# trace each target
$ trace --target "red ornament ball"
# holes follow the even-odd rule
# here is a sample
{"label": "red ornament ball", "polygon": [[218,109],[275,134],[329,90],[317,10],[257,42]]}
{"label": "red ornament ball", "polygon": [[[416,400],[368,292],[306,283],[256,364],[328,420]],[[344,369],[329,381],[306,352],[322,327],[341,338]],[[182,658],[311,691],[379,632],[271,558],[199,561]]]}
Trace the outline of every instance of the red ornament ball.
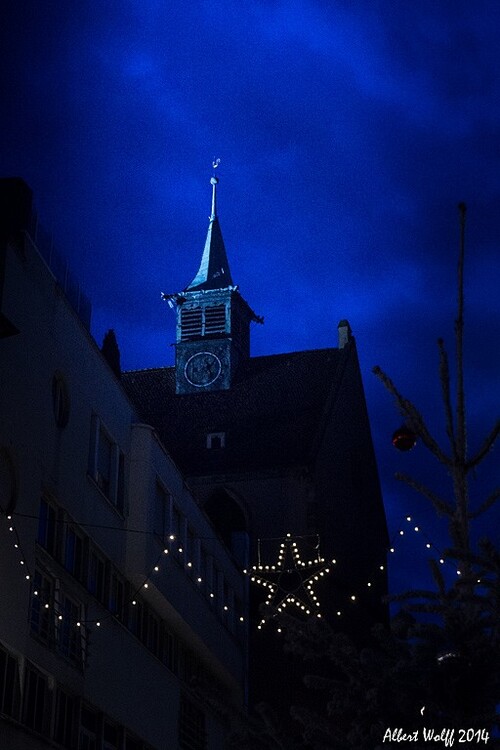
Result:
{"label": "red ornament ball", "polygon": [[403,425],[395,431],[392,437],[392,443],[394,447],[401,451],[409,451],[415,446],[417,439],[416,435],[407,425]]}

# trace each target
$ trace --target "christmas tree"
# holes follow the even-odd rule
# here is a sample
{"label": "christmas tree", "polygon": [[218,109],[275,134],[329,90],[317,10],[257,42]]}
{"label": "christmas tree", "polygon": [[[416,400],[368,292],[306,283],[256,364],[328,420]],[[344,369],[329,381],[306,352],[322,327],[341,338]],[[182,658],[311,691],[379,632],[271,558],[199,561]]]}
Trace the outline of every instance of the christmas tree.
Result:
{"label": "christmas tree", "polygon": [[[440,562],[453,562],[457,575],[451,583],[446,581],[443,564],[430,560],[435,587],[431,590],[414,590],[393,598],[402,607],[387,629],[383,624],[374,629],[371,639],[361,644],[321,622],[300,623],[291,617],[282,618],[286,633],[286,648],[311,663],[311,674],[306,683],[317,695],[318,710],[302,707],[292,708],[292,715],[303,727],[304,746],[320,750],[365,750],[409,744],[415,748],[436,747],[437,743],[465,742],[467,746],[485,746],[498,727],[500,694],[500,553],[492,542],[484,539],[475,545],[471,531],[475,520],[491,509],[500,497],[498,488],[476,506],[470,501],[469,478],[489,454],[500,431],[500,420],[495,423],[474,455],[468,455],[463,346],[464,310],[465,204],[459,204],[460,244],[458,267],[458,310],[455,322],[456,372],[456,394],[452,396],[449,360],[443,341],[439,339],[439,371],[448,445],[443,448],[433,436],[416,406],[401,394],[391,379],[377,366],[373,371],[394,398],[405,425],[392,439],[397,448],[407,449],[419,440],[452,481],[448,494],[442,497],[411,476],[400,474],[396,476],[430,502],[437,515],[447,518],[448,546]],[[313,676],[320,663],[324,669]]]}

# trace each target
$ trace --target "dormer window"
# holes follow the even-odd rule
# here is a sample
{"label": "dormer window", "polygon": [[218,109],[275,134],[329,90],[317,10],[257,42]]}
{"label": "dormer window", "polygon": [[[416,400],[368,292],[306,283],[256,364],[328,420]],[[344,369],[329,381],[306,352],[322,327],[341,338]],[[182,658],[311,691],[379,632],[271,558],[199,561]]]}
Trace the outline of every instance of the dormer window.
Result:
{"label": "dormer window", "polygon": [[183,307],[181,310],[181,340],[186,340],[197,337],[226,332],[226,306],[222,304],[204,307],[188,308]]}
{"label": "dormer window", "polygon": [[221,449],[225,447],[225,432],[217,432],[215,433],[211,433],[207,435],[206,447],[210,450],[216,450]]}

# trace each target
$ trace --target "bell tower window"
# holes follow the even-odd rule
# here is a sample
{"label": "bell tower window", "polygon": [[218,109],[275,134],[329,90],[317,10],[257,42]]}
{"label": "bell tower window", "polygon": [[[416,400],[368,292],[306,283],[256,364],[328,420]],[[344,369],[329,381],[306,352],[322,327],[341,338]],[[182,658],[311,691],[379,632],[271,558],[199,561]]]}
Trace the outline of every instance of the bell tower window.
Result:
{"label": "bell tower window", "polygon": [[226,322],[226,312],[225,305],[222,304],[205,308],[205,334],[220,333],[225,332]]}
{"label": "bell tower window", "polygon": [[185,308],[181,308],[181,341],[183,341],[208,335],[217,334],[226,332],[226,306],[222,304],[207,307]]}

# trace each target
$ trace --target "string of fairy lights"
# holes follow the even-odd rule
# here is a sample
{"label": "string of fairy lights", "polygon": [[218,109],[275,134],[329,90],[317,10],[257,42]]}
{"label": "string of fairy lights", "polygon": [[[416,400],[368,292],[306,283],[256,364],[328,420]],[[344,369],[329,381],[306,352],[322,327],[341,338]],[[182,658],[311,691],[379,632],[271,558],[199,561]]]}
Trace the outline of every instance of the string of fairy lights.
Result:
{"label": "string of fairy lights", "polygon": [[[93,619],[85,617],[71,619],[71,625],[77,628],[100,628],[105,621],[114,619],[118,615],[123,615],[128,606],[135,607],[139,605],[139,595],[154,586],[159,575],[166,570],[165,562],[168,557],[176,557],[189,572],[195,568],[192,560],[182,558],[185,552],[184,548],[175,535],[170,533],[165,545],[152,566],[144,575],[141,582],[123,600],[120,606],[121,612],[109,610],[104,616]],[[31,585],[31,594],[33,598],[43,600],[43,592],[36,587],[35,580],[36,576],[29,570],[27,559],[22,547],[20,537],[14,522],[14,514],[1,511],[8,524],[8,530],[14,537],[13,545],[17,552],[20,564],[25,572],[24,577],[27,583]],[[52,610],[54,615],[59,622],[68,619],[60,609],[56,601],[42,601],[43,609]],[[221,607],[222,612],[226,615],[235,614],[238,622],[245,623],[245,617],[234,609],[232,610],[228,601],[223,601]],[[125,531],[120,527],[78,523],[80,527],[102,528],[117,531]],[[200,587],[207,583],[200,574],[190,579]],[[208,598],[213,601],[219,597],[212,586],[207,592]],[[151,536],[153,532],[135,529],[124,529],[134,533],[143,534]],[[16,515],[37,520],[38,516],[16,513]],[[68,521],[60,521],[71,525],[75,523]],[[101,606],[107,608],[103,602],[99,602]]]}
{"label": "string of fairy lights", "polygon": [[[279,540],[279,553],[275,563],[263,564],[261,558],[261,542],[270,540],[258,540],[258,563],[243,571],[252,582],[267,590],[265,606],[270,613],[263,616],[257,626],[260,631],[268,621],[277,620],[277,632],[282,631],[278,616],[286,611],[298,616],[322,618],[321,604],[315,590],[315,585],[335,570],[337,559],[327,559],[321,556],[319,536],[314,547],[315,553],[311,559],[301,559],[297,541],[307,537],[294,537],[288,534]],[[140,595],[156,584],[155,580],[165,569],[165,560],[170,556],[182,557],[184,550],[172,533],[168,541],[151,567],[144,575],[142,581],[121,604],[122,612],[129,606],[134,607],[138,605]],[[423,538],[423,549],[434,552],[436,561],[441,565],[453,566],[455,575],[459,577],[463,574],[440,550],[411,515],[407,515],[393,536],[387,552],[391,556],[395,556],[398,550],[396,540],[400,541],[411,533]],[[1,511],[8,525],[8,531],[13,537],[13,546],[16,551],[24,579],[32,588],[32,597],[41,597],[42,593],[34,585],[34,574],[29,568],[28,559],[22,548],[20,537],[14,521],[14,514]],[[370,578],[346,596],[347,607],[362,601],[367,592],[376,587],[377,577],[385,574],[388,565],[384,562],[375,566]],[[111,620],[120,613],[111,611],[102,617],[93,619],[88,618],[74,619],[69,623],[77,628],[100,628],[106,620]],[[68,617],[59,610],[56,602],[44,601],[42,606],[47,610],[52,609],[55,617],[60,621]],[[194,568],[194,561],[183,559],[182,563],[188,571]],[[346,605],[336,609],[336,616],[340,618],[347,613]],[[232,609],[227,601],[222,601],[222,612],[230,614]],[[201,586],[206,583],[200,574],[190,580]],[[211,600],[216,599],[216,593],[209,589],[207,597]],[[237,614],[238,622],[245,623],[245,615]],[[152,534],[148,531],[134,529],[128,530],[137,533]],[[97,527],[96,523],[79,525]],[[102,527],[122,531],[119,527]],[[25,518],[25,514],[15,514]]]}

